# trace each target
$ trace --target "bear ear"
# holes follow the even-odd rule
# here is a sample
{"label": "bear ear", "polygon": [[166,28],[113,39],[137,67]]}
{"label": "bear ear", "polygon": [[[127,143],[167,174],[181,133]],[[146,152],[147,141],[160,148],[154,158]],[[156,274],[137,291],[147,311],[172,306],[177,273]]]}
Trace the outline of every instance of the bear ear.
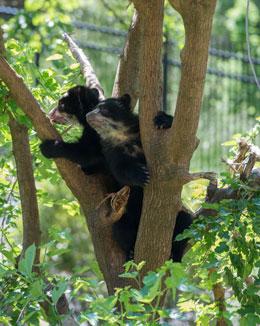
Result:
{"label": "bear ear", "polygon": [[124,94],[120,99],[120,100],[124,105],[125,108],[130,109],[131,109],[131,98],[129,94]]}
{"label": "bear ear", "polygon": [[99,93],[98,89],[94,88],[90,89],[93,95],[97,98],[99,98]]}

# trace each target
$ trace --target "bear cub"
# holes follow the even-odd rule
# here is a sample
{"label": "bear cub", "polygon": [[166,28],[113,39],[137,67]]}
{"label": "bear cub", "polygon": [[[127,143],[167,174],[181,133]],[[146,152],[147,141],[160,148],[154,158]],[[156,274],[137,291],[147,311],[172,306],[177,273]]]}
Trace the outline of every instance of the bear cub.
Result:
{"label": "bear cub", "polygon": [[86,174],[91,174],[105,171],[106,167],[105,160],[101,150],[100,137],[97,133],[86,121],[86,114],[93,110],[99,102],[99,94],[97,89],[93,88],[93,89],[83,86],[78,85],[68,90],[68,92],[59,100],[57,108],[53,109],[49,114],[50,120],[54,123],[62,124],[75,123],[79,123],[83,128],[82,136],[77,141],[72,143],[56,140],[45,140],[40,146],[41,151],[44,156],[48,158],[65,158],[80,165],[83,170]]}
{"label": "bear cub", "polygon": [[89,125],[96,130],[99,135],[101,140],[102,150],[110,170],[115,179],[117,180],[120,185],[138,186],[143,187],[149,182],[149,173],[147,168],[146,161],[142,147],[140,137],[139,124],[139,120],[137,116],[131,112],[131,100],[129,95],[127,94],[119,98],[110,98],[100,102],[95,109],[86,115],[86,119]]}
{"label": "bear cub", "polygon": [[[141,214],[143,195],[143,188],[149,181],[149,175],[143,150],[140,137],[139,120],[137,116],[131,112],[131,100],[130,95],[126,94],[118,98],[110,98],[100,102],[95,109],[86,115],[87,122],[96,130],[99,135],[101,140],[102,150],[108,165],[110,171],[116,180],[121,186],[126,185],[130,185],[130,196],[125,214],[118,222],[113,225],[113,231],[114,237],[130,258],[134,249]],[[174,242],[177,235],[181,233],[192,224],[192,216],[184,211],[180,211],[177,216],[173,237],[174,243],[171,258],[175,261],[180,262],[188,239]],[[160,111],[154,120],[156,127],[160,129],[170,127],[172,123],[172,117]]]}

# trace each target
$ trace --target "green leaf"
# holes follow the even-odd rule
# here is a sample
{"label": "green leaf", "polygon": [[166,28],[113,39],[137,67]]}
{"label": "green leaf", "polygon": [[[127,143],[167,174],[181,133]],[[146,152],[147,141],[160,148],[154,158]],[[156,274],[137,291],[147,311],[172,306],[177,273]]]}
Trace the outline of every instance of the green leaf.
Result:
{"label": "green leaf", "polygon": [[46,57],[46,61],[51,61],[60,60],[64,57],[62,55],[57,53],[58,54],[54,54],[50,56],[47,58]]}
{"label": "green leaf", "polygon": [[33,244],[27,248],[24,255],[24,258],[21,259],[18,264],[18,270],[23,274],[26,276],[31,276],[33,264],[34,262],[36,252],[36,248],[35,244]]}
{"label": "green leaf", "polygon": [[228,246],[225,242],[222,242],[216,247],[215,252],[220,253],[229,251],[229,247]]}
{"label": "green leaf", "polygon": [[56,287],[52,290],[52,295],[51,293],[52,298],[52,302],[53,301],[55,305],[59,299],[65,291],[67,287],[67,282],[63,280],[59,281]]}
{"label": "green leaf", "polygon": [[137,275],[138,277],[138,272],[132,271],[134,272],[128,272],[120,274],[119,277],[123,278],[136,279]]}
{"label": "green leaf", "polygon": [[0,278],[1,278],[9,271],[5,270],[1,265],[0,267]]}
{"label": "green leaf", "polygon": [[30,293],[32,297],[37,298],[41,296],[42,296],[43,292],[43,284],[42,280],[38,280],[33,283],[32,284],[30,288]]}

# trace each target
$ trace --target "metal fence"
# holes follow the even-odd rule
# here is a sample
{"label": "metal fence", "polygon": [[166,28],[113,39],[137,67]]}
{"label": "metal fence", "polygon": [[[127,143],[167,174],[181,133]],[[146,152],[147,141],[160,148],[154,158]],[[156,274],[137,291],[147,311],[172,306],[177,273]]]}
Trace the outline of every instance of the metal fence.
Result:
{"label": "metal fence", "polygon": [[[227,156],[228,148],[221,144],[231,139],[232,135],[248,131],[255,123],[255,117],[260,115],[260,91],[258,90],[252,75],[248,57],[242,54],[217,48],[211,47],[209,51],[209,60],[206,79],[203,102],[198,133],[200,144],[192,160],[191,166],[193,170],[210,169],[221,171],[221,158]],[[121,53],[126,35],[126,31],[116,30],[109,27],[103,27],[81,22],[74,22],[74,36],[81,47],[86,50],[97,71],[98,76],[102,81],[102,85],[109,95],[111,91],[116,70],[119,54]],[[163,52],[164,94],[164,110],[173,114],[177,97],[181,68],[179,57],[180,52],[177,44],[166,34]],[[252,58],[258,76],[260,76],[260,59]],[[8,14],[17,14],[16,8],[8,8]],[[0,11],[6,13],[1,6]]]}

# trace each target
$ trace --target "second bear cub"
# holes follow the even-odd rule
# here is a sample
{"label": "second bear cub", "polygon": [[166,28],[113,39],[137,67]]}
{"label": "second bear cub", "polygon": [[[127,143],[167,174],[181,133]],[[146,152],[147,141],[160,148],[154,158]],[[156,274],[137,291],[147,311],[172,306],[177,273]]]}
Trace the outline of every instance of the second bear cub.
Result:
{"label": "second bear cub", "polygon": [[86,115],[86,119],[89,125],[96,130],[100,137],[103,153],[109,166],[110,171],[120,185],[138,186],[143,187],[149,182],[149,173],[146,164],[146,162],[140,139],[139,122],[138,116],[137,116],[131,112],[131,100],[130,95],[126,94],[119,98],[110,98],[100,102],[95,109]]}

